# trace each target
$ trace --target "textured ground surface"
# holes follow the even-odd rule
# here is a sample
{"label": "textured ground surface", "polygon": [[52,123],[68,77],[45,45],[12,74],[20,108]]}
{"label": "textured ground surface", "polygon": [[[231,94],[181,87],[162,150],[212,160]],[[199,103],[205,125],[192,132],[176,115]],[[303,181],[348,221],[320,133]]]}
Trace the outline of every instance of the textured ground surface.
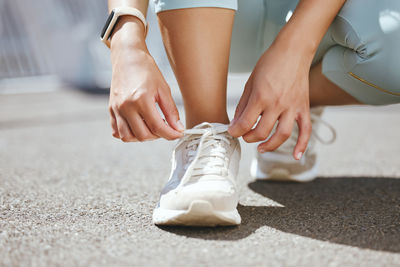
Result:
{"label": "textured ground surface", "polygon": [[106,97],[86,95],[68,91],[43,94],[0,96],[0,265],[8,266],[79,265],[114,265],[179,266],[198,265],[239,266],[251,265],[322,266],[389,266],[400,265],[400,142],[400,107],[328,109],[323,117],[338,130],[338,140],[331,146],[319,146],[321,163],[320,178],[309,184],[266,183],[253,181],[248,174],[250,161],[254,152],[254,146],[242,144],[243,154],[239,180],[241,188],[240,213],[244,223],[238,227],[220,228],[158,228],[151,223],[151,215],[160,189],[168,176],[170,155],[173,143],[158,141],[142,144],[125,144],[111,138],[108,116],[106,112]]}

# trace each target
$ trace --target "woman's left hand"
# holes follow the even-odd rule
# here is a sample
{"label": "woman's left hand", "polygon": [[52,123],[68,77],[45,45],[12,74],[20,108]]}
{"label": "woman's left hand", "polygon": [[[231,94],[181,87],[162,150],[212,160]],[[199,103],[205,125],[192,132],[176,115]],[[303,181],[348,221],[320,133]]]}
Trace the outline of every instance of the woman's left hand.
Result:
{"label": "woman's left hand", "polygon": [[[293,154],[294,158],[299,160],[306,149],[311,132],[312,127],[310,118],[309,95],[309,72],[313,54],[303,53],[295,47],[288,45],[288,42],[275,41],[268,50],[261,56],[245,86],[244,91],[236,109],[235,114],[228,131],[232,136],[237,137],[242,136],[246,142],[254,142],[265,141],[258,146],[258,149],[261,153],[275,150],[291,136],[295,120],[299,128],[299,136]],[[277,121],[279,121],[278,125],[274,134],[266,141],[272,130]],[[261,117],[255,128],[253,128],[257,121],[260,115]]]}

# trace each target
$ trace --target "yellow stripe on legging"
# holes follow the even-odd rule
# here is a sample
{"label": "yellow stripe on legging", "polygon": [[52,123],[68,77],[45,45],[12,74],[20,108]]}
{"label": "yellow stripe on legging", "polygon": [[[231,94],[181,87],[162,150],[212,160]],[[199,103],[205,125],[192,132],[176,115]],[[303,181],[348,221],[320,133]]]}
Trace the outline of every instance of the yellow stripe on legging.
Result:
{"label": "yellow stripe on legging", "polygon": [[354,72],[348,72],[348,74],[349,74],[354,78],[372,87],[374,87],[374,88],[386,93],[397,96],[400,96],[400,93],[397,93],[386,90],[370,82],[369,82],[353,73]]}

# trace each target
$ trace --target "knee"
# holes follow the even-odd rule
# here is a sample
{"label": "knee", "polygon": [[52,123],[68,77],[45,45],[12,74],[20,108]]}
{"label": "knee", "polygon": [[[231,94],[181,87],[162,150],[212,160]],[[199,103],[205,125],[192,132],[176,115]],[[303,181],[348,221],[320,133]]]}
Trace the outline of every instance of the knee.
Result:
{"label": "knee", "polygon": [[396,0],[386,1],[386,5],[380,1],[370,0],[348,0],[343,7],[334,21],[331,26],[331,38],[338,44],[346,48],[343,53],[343,65],[349,70],[362,70],[363,73],[368,72],[368,76],[382,77],[384,76],[386,81],[384,83],[397,91],[399,87],[400,78],[397,71],[400,66],[398,58],[398,47],[400,47],[400,1]]}
{"label": "knee", "polygon": [[358,57],[366,59],[378,51],[380,46],[379,40],[374,40],[366,36],[359,33],[349,21],[339,16],[337,16],[331,26],[332,30],[331,32],[333,41],[340,45],[350,49],[357,53]]}
{"label": "knee", "polygon": [[332,36],[331,36],[335,43],[350,49],[357,53],[358,56],[363,59],[367,59],[379,51],[382,47],[382,39],[376,38],[372,32],[366,32],[358,28],[356,24],[349,20],[341,16],[337,16],[331,26],[332,31],[331,32]]}
{"label": "knee", "polygon": [[[348,0],[344,5],[335,19],[331,26],[331,38],[337,43],[356,52],[359,57],[363,59],[367,59],[382,50],[386,42],[390,41],[390,36],[382,31],[381,20],[383,6],[384,4],[379,1],[373,0]],[[393,0],[390,8],[395,8],[397,0]]]}
{"label": "knee", "polygon": [[331,26],[331,36],[334,42],[340,45],[350,49],[356,52],[360,59],[368,59],[376,54],[395,46],[398,45],[400,33],[400,1],[396,0],[383,1],[369,0],[348,0],[344,5],[335,19]]}

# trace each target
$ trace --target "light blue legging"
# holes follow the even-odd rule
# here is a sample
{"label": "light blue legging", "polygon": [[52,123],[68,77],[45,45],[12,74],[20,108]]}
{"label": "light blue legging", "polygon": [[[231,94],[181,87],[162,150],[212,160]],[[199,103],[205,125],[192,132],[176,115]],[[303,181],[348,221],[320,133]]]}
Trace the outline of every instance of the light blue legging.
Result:
{"label": "light blue legging", "polygon": [[[314,59],[314,63],[321,61],[323,74],[334,83],[360,101],[366,104],[376,105],[400,103],[400,0],[347,0],[322,40]],[[232,43],[230,63],[230,71],[237,72],[246,72],[251,71],[259,57],[266,50],[297,5],[298,0],[245,0],[241,1],[233,0],[154,0],[156,12],[174,9],[201,7],[217,7],[237,10],[232,38]]]}

